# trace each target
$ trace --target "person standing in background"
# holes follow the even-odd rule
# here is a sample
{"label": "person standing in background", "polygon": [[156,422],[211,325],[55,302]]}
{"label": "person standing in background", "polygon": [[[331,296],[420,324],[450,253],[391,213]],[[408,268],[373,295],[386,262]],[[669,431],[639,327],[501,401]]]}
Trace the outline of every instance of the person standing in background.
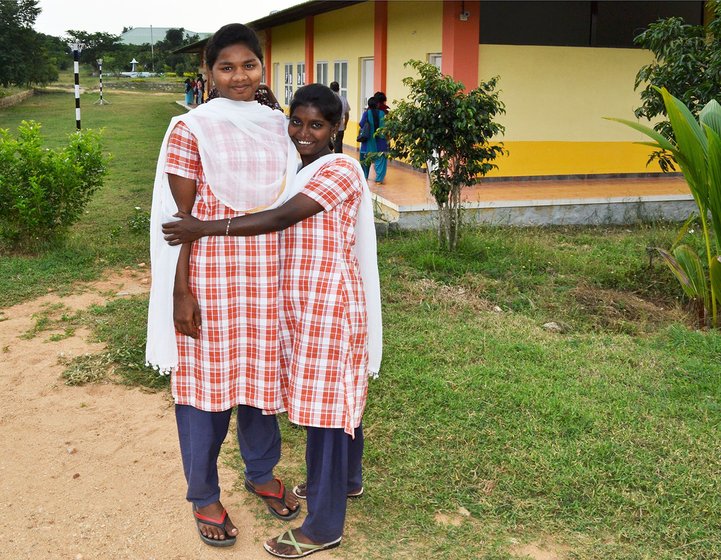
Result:
{"label": "person standing in background", "polygon": [[339,93],[339,84],[336,80],[330,83],[330,89],[338,96],[342,104],[342,114],[338,130],[333,141],[334,149],[334,153],[343,153],[343,142],[344,134],[349,118],[350,106],[346,98]]}
{"label": "person standing in background", "polygon": [[190,78],[186,78],[184,82],[185,92],[185,104],[189,106],[193,103],[193,95],[194,95],[192,83]]}
{"label": "person standing in background", "polygon": [[368,121],[370,125],[370,138],[361,142],[360,153],[360,162],[364,172],[365,178],[369,179],[370,165],[369,156],[373,164],[375,171],[375,184],[383,184],[385,179],[387,168],[387,161],[388,143],[385,137],[381,135],[376,136],[376,130],[383,127],[385,113],[378,108],[378,101],[375,96],[368,99],[368,108],[364,113],[359,124],[361,130]]}
{"label": "person standing in background", "polygon": [[198,74],[196,82],[197,87],[196,88],[196,104],[200,105],[204,102],[205,84],[202,74]]}
{"label": "person standing in background", "polygon": [[386,114],[388,114],[389,110],[387,103],[387,97],[385,93],[381,91],[377,91],[373,97],[377,100],[378,104],[378,109],[382,111]]}

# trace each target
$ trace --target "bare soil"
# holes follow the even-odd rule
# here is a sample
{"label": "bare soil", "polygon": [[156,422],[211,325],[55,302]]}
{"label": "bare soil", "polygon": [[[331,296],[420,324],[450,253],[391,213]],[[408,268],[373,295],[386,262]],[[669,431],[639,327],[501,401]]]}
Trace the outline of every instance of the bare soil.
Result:
{"label": "bare soil", "polygon": [[28,339],[19,338],[35,324],[33,315],[58,302],[72,310],[147,291],[149,284],[146,272],[127,271],[102,281],[83,286],[79,294],[61,298],[53,294],[0,311],[0,504],[0,559],[91,560],[134,559],[161,560],[239,558],[250,560],[271,558],[262,548],[263,541],[282,532],[284,525],[265,518],[265,508],[244,492],[231,492],[238,474],[221,464],[222,499],[240,533],[236,546],[226,549],[210,548],[199,540],[187,501],[172,405],[167,392],[153,393],[108,383],[75,387],[65,385],[61,376],[64,368],[59,359],[100,351],[102,346],[87,341],[89,332],[78,330],[73,336],[54,342],[46,331]]}

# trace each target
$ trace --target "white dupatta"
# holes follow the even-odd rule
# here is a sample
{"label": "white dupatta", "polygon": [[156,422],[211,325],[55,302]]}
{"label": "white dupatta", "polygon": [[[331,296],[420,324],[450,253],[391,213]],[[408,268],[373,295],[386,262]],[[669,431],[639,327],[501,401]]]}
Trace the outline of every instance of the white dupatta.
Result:
{"label": "white dupatta", "polygon": [[289,198],[298,193],[324,165],[335,159],[343,159],[352,163],[357,172],[363,190],[355,227],[355,234],[356,242],[353,249],[358,262],[363,285],[367,312],[368,346],[369,361],[368,368],[372,378],[378,378],[382,357],[382,320],[380,286],[377,259],[377,244],[372,200],[370,191],[361,166],[358,161],[346,155],[333,153],[320,158],[298,171],[294,179]]}
{"label": "white dupatta", "polygon": [[[173,319],[173,289],[180,246],[171,246],[163,239],[162,223],[173,221],[177,206],[171,192],[165,169],[168,137],[178,122],[184,122],[196,138],[206,179],[214,195],[225,205],[239,212],[256,211],[281,205],[288,198],[289,188],[297,166],[297,154],[287,134],[285,115],[255,102],[242,102],[218,98],[201,105],[192,111],[172,119],[165,135],[156,167],[150,223],[150,248],[152,280],[148,316],[146,355],[146,363],[164,374],[170,374],[178,365],[178,356],[175,329]],[[267,184],[259,184],[253,167],[239,157],[240,150],[248,150],[251,140],[261,157],[263,152],[277,154],[279,150],[286,154],[285,172]]]}

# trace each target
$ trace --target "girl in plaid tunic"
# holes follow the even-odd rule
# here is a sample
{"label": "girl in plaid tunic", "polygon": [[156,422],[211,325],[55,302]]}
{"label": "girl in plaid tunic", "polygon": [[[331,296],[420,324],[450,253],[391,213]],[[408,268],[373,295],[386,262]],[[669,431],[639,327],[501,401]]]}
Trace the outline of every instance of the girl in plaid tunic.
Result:
{"label": "girl in plaid tunic", "polygon": [[279,239],[275,232],[253,237],[208,237],[173,249],[163,242],[159,223],[178,210],[190,212],[203,219],[228,219],[247,211],[271,206],[282,199],[287,176],[294,174],[295,155],[286,135],[284,115],[254,101],[262,73],[262,52],[255,33],[239,23],[220,28],[206,46],[206,61],[221,96],[171,121],[159,158],[151,219],[151,252],[153,279],[149,312],[147,361],[164,371],[170,371],[183,464],[200,539],[212,546],[234,545],[237,532],[221,503],[216,459],[227,432],[232,409],[237,406],[238,440],[246,468],[245,488],[263,498],[274,517],[293,520],[300,513],[297,497],[286,494],[283,483],[272,475],[280,456],[280,435],[274,414],[284,408],[279,373],[278,330]]}
{"label": "girl in plaid tunic", "polygon": [[170,244],[190,241],[201,236],[255,235],[284,230],[281,239],[280,338],[283,400],[291,421],[307,427],[307,482],[296,489],[308,504],[308,515],[303,525],[265,543],[266,551],[283,558],[297,558],[341,544],[347,497],[362,494],[361,462],[363,443],[361,420],[366,401],[368,377],[379,369],[381,329],[375,236],[370,196],[360,165],[350,157],[331,153],[329,142],[339,125],[342,107],[338,98],[325,86],[314,84],[299,88],[291,102],[288,132],[302,159],[302,167],[294,181],[295,196],[278,208],[232,219],[201,222],[181,211],[180,221],[164,224],[163,230]]}

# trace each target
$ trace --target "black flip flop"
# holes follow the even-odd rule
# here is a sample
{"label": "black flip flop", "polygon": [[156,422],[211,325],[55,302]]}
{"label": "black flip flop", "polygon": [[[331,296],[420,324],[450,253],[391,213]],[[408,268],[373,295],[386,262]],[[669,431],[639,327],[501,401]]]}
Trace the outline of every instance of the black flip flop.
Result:
{"label": "black flip flop", "polygon": [[[220,519],[213,519],[198,513],[195,505],[193,505],[193,513],[199,535],[202,541],[210,546],[217,547],[228,547],[234,545],[236,542],[236,537],[229,535],[226,529],[228,518],[227,512],[224,508]],[[225,533],[226,538],[222,540],[218,539],[213,539],[206,536],[201,532],[200,527],[201,523],[205,525],[213,526],[222,529]]]}
{"label": "black flip flop", "polygon": [[[246,489],[251,493],[256,495],[262,499],[266,505],[270,513],[275,517],[282,520],[294,520],[300,513],[300,503],[295,510],[291,510],[291,509],[286,501],[286,490],[283,483],[280,479],[276,478],[275,479],[279,484],[279,491],[276,493],[260,491],[256,490],[254,486],[246,479],[244,483]],[[281,503],[283,507],[289,510],[289,513],[285,515],[278,513],[266,499],[274,499]]]}

